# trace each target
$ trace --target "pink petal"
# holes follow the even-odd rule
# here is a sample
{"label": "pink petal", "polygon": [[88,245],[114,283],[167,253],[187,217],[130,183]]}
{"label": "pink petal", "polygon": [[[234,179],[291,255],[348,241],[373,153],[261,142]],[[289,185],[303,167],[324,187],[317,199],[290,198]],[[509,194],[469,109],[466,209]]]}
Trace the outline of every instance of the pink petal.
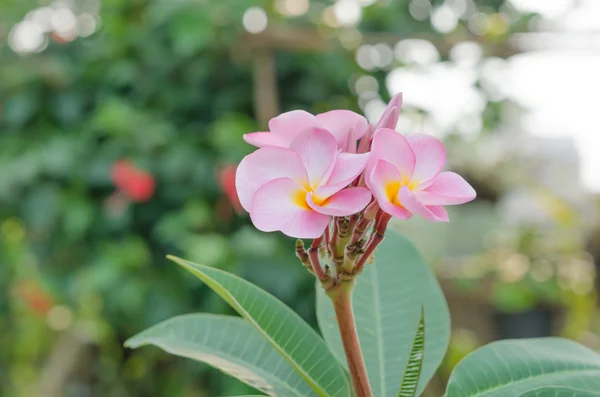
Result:
{"label": "pink petal", "polygon": [[249,212],[252,204],[253,196],[260,187],[266,183],[275,179],[285,177],[293,179],[300,183],[307,182],[308,178],[304,167],[298,155],[289,149],[277,147],[264,147],[243,158],[237,169],[235,182],[240,202],[245,210]]}
{"label": "pink petal", "polygon": [[446,161],[446,152],[442,142],[433,136],[422,134],[417,134],[406,137],[414,153],[416,160],[412,181],[419,183],[425,182],[436,176],[442,169]]}
{"label": "pink petal", "polygon": [[368,173],[379,159],[383,160],[395,166],[403,177],[409,180],[413,174],[413,170],[415,167],[415,156],[406,138],[402,135],[391,129],[386,128],[375,131],[371,149],[371,159],[369,160]]}
{"label": "pink petal", "polygon": [[401,205],[410,212],[418,215],[427,220],[435,222],[447,222],[448,218],[447,213],[443,212],[443,213],[437,208],[432,209],[419,202],[407,186],[402,186],[398,193],[398,199]]}
{"label": "pink petal", "polygon": [[323,182],[323,178],[336,158],[337,146],[335,138],[327,130],[320,128],[309,128],[298,135],[289,148],[298,154],[307,172],[310,186],[314,189]]}
{"label": "pink petal", "polygon": [[306,204],[303,186],[290,178],[279,178],[271,181],[262,186],[255,194],[250,213],[251,220],[259,230],[267,232],[279,230],[290,237],[301,238],[316,238],[322,235],[329,223],[330,216],[317,213]]}
{"label": "pink petal", "polygon": [[309,128],[318,126],[315,116],[303,110],[296,110],[284,113],[274,118],[269,121],[269,128],[271,132],[278,136],[284,146],[288,147],[295,138],[303,131]]}
{"label": "pink petal", "polygon": [[400,109],[402,105],[402,92],[392,97],[385,110],[381,118],[377,124],[374,130],[385,128],[395,129],[398,122],[399,115]]}
{"label": "pink petal", "polygon": [[445,222],[449,222],[449,216],[446,210],[443,206],[426,206],[440,221]]}
{"label": "pink petal", "polygon": [[371,192],[367,189],[363,187],[357,187],[341,190],[318,205],[315,201],[318,197],[316,194],[307,194],[307,202],[310,207],[316,211],[323,214],[333,216],[346,216],[355,214],[363,210],[369,203],[371,199]]}
{"label": "pink petal", "polygon": [[368,126],[367,120],[363,116],[348,110],[333,110],[328,112],[316,115],[316,119],[321,126],[326,129],[334,135],[338,143],[338,147],[344,151],[348,151],[348,135],[350,134],[350,130],[354,128],[354,140],[353,144],[364,135],[367,130]]}
{"label": "pink petal", "polygon": [[473,200],[476,196],[475,190],[470,186],[468,182],[459,175],[453,172],[443,172],[432,179],[430,184],[423,191],[415,193],[419,201],[426,205],[453,205],[462,204]]}
{"label": "pink petal", "polygon": [[383,160],[379,160],[375,165],[370,173],[365,180],[371,191],[375,197],[381,209],[394,217],[400,219],[409,219],[412,215],[405,209],[394,202],[395,197],[391,197],[387,188],[389,184],[401,184],[402,178],[395,166]]}
{"label": "pink petal", "polygon": [[279,146],[284,147],[286,146],[281,138],[277,135],[270,132],[256,132],[252,133],[244,134],[243,138],[247,143],[257,147],[272,146]]}
{"label": "pink petal", "polygon": [[325,183],[318,187],[315,192],[319,197],[326,198],[346,187],[355,179],[356,179],[365,168],[369,159],[369,153],[361,154],[339,153],[330,174]]}

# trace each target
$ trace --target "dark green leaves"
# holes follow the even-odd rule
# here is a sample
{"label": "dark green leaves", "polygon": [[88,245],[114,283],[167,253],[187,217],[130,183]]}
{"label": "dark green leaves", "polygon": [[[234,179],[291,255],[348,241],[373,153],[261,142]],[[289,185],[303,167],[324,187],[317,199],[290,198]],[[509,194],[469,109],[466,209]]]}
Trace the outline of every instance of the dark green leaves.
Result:
{"label": "dark green leaves", "polygon": [[173,260],[194,274],[218,294],[255,328],[290,364],[320,396],[341,397],[347,397],[350,393],[349,385],[344,369],[336,359],[318,334],[292,310],[274,297],[251,283],[236,276],[220,270],[200,265],[179,258],[169,257]]}
{"label": "dark green leaves", "polygon": [[134,348],[150,344],[161,348],[169,353],[207,363],[241,380],[268,395],[298,397],[317,395],[294,369],[248,322],[241,318],[208,314],[193,314],[172,318],[149,329],[128,340],[126,346]]}

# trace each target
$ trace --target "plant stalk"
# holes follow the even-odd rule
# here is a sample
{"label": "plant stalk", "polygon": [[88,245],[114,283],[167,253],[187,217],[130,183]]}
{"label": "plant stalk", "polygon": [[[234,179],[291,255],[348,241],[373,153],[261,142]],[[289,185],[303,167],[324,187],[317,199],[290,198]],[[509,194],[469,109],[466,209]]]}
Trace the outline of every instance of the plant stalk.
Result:
{"label": "plant stalk", "polygon": [[333,303],[339,330],[345,353],[352,382],[353,388],[355,392],[355,397],[373,397],[356,329],[352,307],[352,293],[354,286],[354,280],[344,282],[344,283],[327,292]]}

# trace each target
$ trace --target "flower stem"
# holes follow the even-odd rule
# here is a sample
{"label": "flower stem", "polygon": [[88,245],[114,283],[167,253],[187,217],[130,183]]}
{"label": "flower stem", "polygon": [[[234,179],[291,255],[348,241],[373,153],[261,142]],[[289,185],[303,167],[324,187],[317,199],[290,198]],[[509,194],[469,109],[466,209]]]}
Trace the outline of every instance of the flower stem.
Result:
{"label": "flower stem", "polygon": [[352,307],[352,293],[354,286],[354,279],[341,284],[326,292],[333,303],[339,330],[347,361],[352,383],[355,393],[355,397],[373,397],[356,329]]}

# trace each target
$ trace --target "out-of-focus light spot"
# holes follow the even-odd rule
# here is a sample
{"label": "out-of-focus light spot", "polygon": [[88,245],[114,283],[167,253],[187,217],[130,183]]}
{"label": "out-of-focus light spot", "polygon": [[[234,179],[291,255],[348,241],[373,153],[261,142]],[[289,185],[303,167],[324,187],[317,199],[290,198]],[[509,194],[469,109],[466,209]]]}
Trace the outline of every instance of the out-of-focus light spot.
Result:
{"label": "out-of-focus light spot", "polygon": [[449,132],[460,118],[466,115],[478,114],[484,110],[486,103],[486,99],[480,91],[474,86],[477,76],[473,68],[446,62],[418,68],[396,68],[387,75],[386,82],[389,93],[394,94],[400,92],[411,92],[410,96],[406,95],[403,100],[406,105],[425,110],[429,113],[434,130],[429,132],[440,135]]}
{"label": "out-of-focus light spot", "polygon": [[399,42],[395,45],[394,50],[395,55],[398,60],[406,64],[428,65],[439,61],[440,55],[437,49],[431,42],[420,39],[407,39]]}
{"label": "out-of-focus light spot", "polygon": [[557,20],[553,21],[557,28],[573,31],[597,32],[600,28],[600,18],[598,17],[600,14],[600,2],[596,0],[585,0],[580,2],[579,2],[577,6],[566,13],[566,15],[562,16]]}
{"label": "out-of-focus light spot", "polygon": [[47,38],[42,28],[36,23],[25,20],[13,26],[9,33],[8,40],[9,45],[15,52],[22,53],[29,53],[38,52],[44,49],[47,44]]}
{"label": "out-of-focus light spot", "polygon": [[244,12],[242,21],[245,29],[249,32],[255,34],[262,32],[266,29],[268,22],[268,18],[266,12],[260,7],[250,7]]}
{"label": "out-of-focus light spot", "polygon": [[49,327],[56,331],[61,331],[65,330],[69,328],[72,322],[73,317],[71,311],[67,307],[62,305],[58,305],[53,307],[48,313],[46,319]]}
{"label": "out-of-focus light spot", "polygon": [[461,18],[465,15],[469,8],[469,3],[471,3],[467,0],[446,0],[446,3],[450,8],[453,12],[456,17]]}
{"label": "out-of-focus light spot", "polygon": [[443,5],[434,9],[431,15],[431,24],[438,32],[443,33],[448,33],[454,30],[457,26],[458,22],[458,18],[454,13],[451,7],[447,5]]}
{"label": "out-of-focus light spot", "polygon": [[355,55],[357,64],[366,71],[374,70],[379,62],[379,54],[373,46],[369,45],[361,45],[357,50]]}
{"label": "out-of-focus light spot", "polygon": [[352,50],[356,49],[360,44],[362,40],[362,35],[358,30],[354,29],[345,29],[339,34],[339,38],[341,43],[343,47],[347,49]]}
{"label": "out-of-focus light spot", "polygon": [[505,59],[491,57],[484,60],[481,66],[479,83],[486,93],[489,99],[493,101],[499,101],[504,99],[508,96],[507,88],[510,84],[506,71],[507,67]]}
{"label": "out-of-focus light spot", "polygon": [[364,113],[367,119],[372,122],[379,119],[383,115],[386,105],[381,98],[377,97],[377,98],[367,101],[363,108]]}
{"label": "out-of-focus light spot", "polygon": [[534,262],[530,274],[533,280],[541,283],[550,280],[554,275],[554,267],[549,261],[545,260],[541,260]]}
{"label": "out-of-focus light spot", "polygon": [[468,22],[468,28],[473,34],[478,35],[483,35],[487,33],[491,26],[491,23],[488,16],[484,13],[479,12],[474,14],[472,18]]}
{"label": "out-of-focus light spot", "polygon": [[96,19],[93,14],[87,13],[83,13],[78,16],[77,23],[79,35],[82,37],[87,37],[91,35],[95,32],[97,27],[97,23]]}
{"label": "out-of-focus light spot", "polygon": [[521,280],[529,270],[530,264],[529,259],[525,255],[521,254],[513,254],[507,259],[499,264],[499,275],[501,280],[507,282],[516,282]]}
{"label": "out-of-focus light spot", "polygon": [[45,32],[51,31],[51,26],[50,22],[52,14],[50,7],[40,7],[31,11],[26,15],[25,19],[36,24]]}
{"label": "out-of-focus light spot", "polygon": [[452,47],[449,56],[452,61],[458,63],[476,64],[482,57],[483,53],[481,46],[475,42],[468,41],[459,43]]}
{"label": "out-of-focus light spot", "polygon": [[409,12],[414,19],[419,21],[423,21],[428,19],[431,11],[431,3],[427,0],[412,0],[409,5]]}
{"label": "out-of-focus light spot", "polygon": [[375,66],[381,68],[385,68],[389,66],[392,62],[394,58],[394,54],[392,48],[388,44],[382,43],[378,43],[373,48],[378,54],[376,62],[374,60]]}
{"label": "out-of-focus light spot", "polygon": [[[507,81],[511,99],[529,109],[527,116],[523,121],[525,130],[537,136],[552,137],[562,137],[574,140],[581,160],[581,176],[584,186],[591,191],[600,192],[600,178],[598,172],[600,168],[600,157],[597,149],[600,145],[600,136],[594,127],[597,123],[597,103],[596,96],[600,89],[600,81],[597,76],[600,65],[600,57],[595,52],[546,51],[516,55],[510,59],[507,72],[511,78]],[[550,86],[547,81],[553,81]]]}
{"label": "out-of-focus light spot", "polygon": [[9,218],[2,222],[0,226],[0,231],[2,234],[2,238],[7,242],[12,244],[16,244],[21,242],[25,236],[25,230],[21,221],[17,218],[13,217],[14,218]]}
{"label": "out-of-focus light spot", "polygon": [[462,136],[469,137],[473,137],[477,136],[479,132],[481,132],[483,126],[483,122],[482,118],[478,115],[472,114],[474,115],[466,115],[458,120],[456,127],[458,131]]}
{"label": "out-of-focus light spot", "polygon": [[362,15],[362,8],[360,3],[356,0],[337,0],[333,7],[333,10],[338,21],[340,25],[347,26],[353,26],[357,24],[360,20]]}
{"label": "out-of-focus light spot", "polygon": [[310,3],[309,4],[309,0],[276,0],[275,7],[282,15],[290,17],[297,17],[303,15],[308,12]]}
{"label": "out-of-focus light spot", "polygon": [[77,20],[75,15],[71,9],[64,7],[54,9],[51,13],[50,24],[52,29],[57,33],[62,36],[72,36],[76,32],[77,26]]}
{"label": "out-of-focus light spot", "polygon": [[363,75],[356,80],[355,87],[355,92],[360,96],[366,93],[371,92],[377,93],[379,89],[379,85],[376,79],[369,75]]}
{"label": "out-of-focus light spot", "polygon": [[366,7],[375,3],[377,1],[375,0],[359,0],[360,4],[364,7]]}
{"label": "out-of-focus light spot", "polygon": [[558,17],[572,7],[574,2],[573,0],[510,0],[510,3],[518,10],[522,12],[527,12],[538,13],[544,17],[551,18]]}
{"label": "out-of-focus light spot", "polygon": [[332,7],[328,7],[323,11],[322,18],[323,23],[331,27],[337,27],[339,26],[339,22],[334,11],[333,7],[331,6]]}
{"label": "out-of-focus light spot", "polygon": [[489,19],[490,26],[488,30],[488,33],[496,36],[500,36],[505,34],[508,30],[509,24],[508,18],[504,14],[500,13],[495,13],[490,16]]}

